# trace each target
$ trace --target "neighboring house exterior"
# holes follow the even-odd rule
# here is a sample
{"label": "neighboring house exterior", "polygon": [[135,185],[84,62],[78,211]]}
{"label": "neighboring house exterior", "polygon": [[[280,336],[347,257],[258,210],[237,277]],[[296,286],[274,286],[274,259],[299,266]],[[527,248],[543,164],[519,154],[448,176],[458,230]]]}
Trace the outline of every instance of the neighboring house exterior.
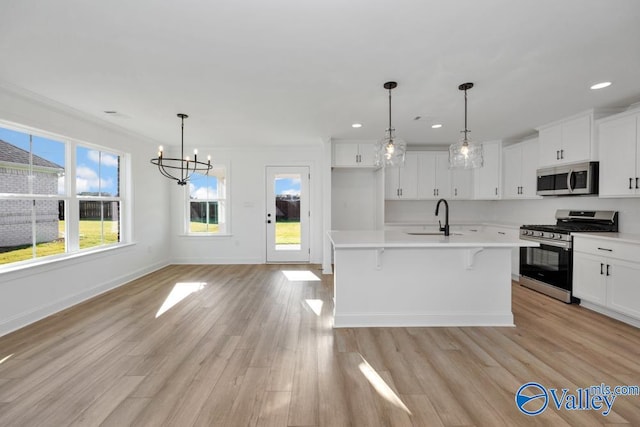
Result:
{"label": "neighboring house exterior", "polygon": [[[65,172],[63,167],[4,141],[0,139],[0,193],[21,194],[58,194],[58,179]],[[31,208],[33,204],[32,200],[6,200],[0,200],[0,248],[27,245],[32,244],[32,227]],[[36,243],[52,241],[59,238],[58,226],[59,216],[59,205],[58,200],[37,200],[36,205]],[[32,158],[32,166],[29,165]]]}

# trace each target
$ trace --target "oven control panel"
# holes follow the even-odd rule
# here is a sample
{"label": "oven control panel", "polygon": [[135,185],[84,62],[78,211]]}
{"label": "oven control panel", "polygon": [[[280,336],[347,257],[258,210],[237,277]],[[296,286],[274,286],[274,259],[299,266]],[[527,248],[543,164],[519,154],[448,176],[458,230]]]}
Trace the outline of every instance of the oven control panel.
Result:
{"label": "oven control panel", "polygon": [[551,232],[532,230],[524,229],[520,229],[520,237],[530,240],[552,240],[563,241],[567,242],[571,241],[571,235],[567,233]]}

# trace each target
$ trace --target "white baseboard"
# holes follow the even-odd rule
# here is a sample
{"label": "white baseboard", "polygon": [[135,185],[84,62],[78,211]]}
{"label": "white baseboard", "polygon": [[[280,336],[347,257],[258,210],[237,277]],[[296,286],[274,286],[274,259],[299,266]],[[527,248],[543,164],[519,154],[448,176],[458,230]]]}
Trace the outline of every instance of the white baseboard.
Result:
{"label": "white baseboard", "polygon": [[585,301],[581,299],[580,306],[599,313],[615,319],[633,326],[640,328],[640,320],[625,315],[614,311],[602,306]]}
{"label": "white baseboard", "polygon": [[200,264],[205,265],[210,264],[214,265],[237,264],[264,264],[264,260],[259,258],[222,258],[218,257],[214,258],[210,257],[190,257],[186,258],[176,258],[172,259],[172,264]]}
{"label": "white baseboard", "polygon": [[475,326],[503,326],[514,327],[513,315],[509,313],[453,313],[431,314],[396,314],[380,313],[378,314],[346,314],[334,316],[334,328],[371,327],[452,327]]}
{"label": "white baseboard", "polygon": [[0,325],[0,336],[2,336],[36,322],[42,319],[106,292],[121,286],[131,281],[169,265],[168,263],[164,262],[151,265],[115,278],[86,290],[80,293],[68,296],[39,307],[34,308],[28,311],[3,321]]}

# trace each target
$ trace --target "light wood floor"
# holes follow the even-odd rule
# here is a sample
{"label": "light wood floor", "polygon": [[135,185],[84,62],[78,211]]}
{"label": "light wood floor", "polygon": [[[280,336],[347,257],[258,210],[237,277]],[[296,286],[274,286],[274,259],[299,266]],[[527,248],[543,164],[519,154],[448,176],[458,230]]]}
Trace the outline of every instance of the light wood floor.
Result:
{"label": "light wood floor", "polygon": [[[549,387],[574,389],[597,384],[640,385],[640,330],[573,305],[566,305],[514,284],[513,293],[516,328],[389,328],[331,329],[332,276],[324,276],[321,281],[289,281],[281,270],[311,270],[322,278],[317,266],[254,265],[250,266],[171,266],[0,339],[0,426],[161,426],[235,426],[258,425],[280,426],[403,425],[432,426],[515,426],[520,425],[563,426],[640,425],[640,397],[620,396],[614,402],[613,413],[606,417],[595,411],[560,411],[550,407],[540,416],[526,417],[515,407],[514,394],[523,382],[536,381]],[[173,288],[185,291],[186,298],[156,317]]]}

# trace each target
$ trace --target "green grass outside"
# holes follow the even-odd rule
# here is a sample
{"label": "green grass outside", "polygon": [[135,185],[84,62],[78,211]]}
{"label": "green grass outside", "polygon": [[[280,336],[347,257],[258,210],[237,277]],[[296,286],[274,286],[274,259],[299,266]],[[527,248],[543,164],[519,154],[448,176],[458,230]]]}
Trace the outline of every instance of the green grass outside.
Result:
{"label": "green grass outside", "polygon": [[276,245],[291,244],[301,244],[300,237],[301,231],[300,226],[300,222],[276,222],[276,236],[275,243]]}
{"label": "green grass outside", "polygon": [[190,232],[195,233],[201,233],[199,232],[208,233],[218,233],[219,231],[219,225],[217,224],[209,224],[198,222],[190,222]]}
{"label": "green grass outside", "polygon": [[[103,221],[105,222],[85,220],[87,221],[80,221],[79,228],[79,239],[80,249],[85,249],[105,244],[109,244],[118,242],[118,225],[117,221]],[[50,242],[40,243],[36,245],[36,258],[64,253],[65,249],[64,235],[65,233],[65,221],[59,221],[59,233],[60,239]],[[33,258],[33,251],[31,245],[22,247],[4,253],[0,253],[0,265],[26,260]],[[102,224],[104,227],[104,242],[102,238]]]}

